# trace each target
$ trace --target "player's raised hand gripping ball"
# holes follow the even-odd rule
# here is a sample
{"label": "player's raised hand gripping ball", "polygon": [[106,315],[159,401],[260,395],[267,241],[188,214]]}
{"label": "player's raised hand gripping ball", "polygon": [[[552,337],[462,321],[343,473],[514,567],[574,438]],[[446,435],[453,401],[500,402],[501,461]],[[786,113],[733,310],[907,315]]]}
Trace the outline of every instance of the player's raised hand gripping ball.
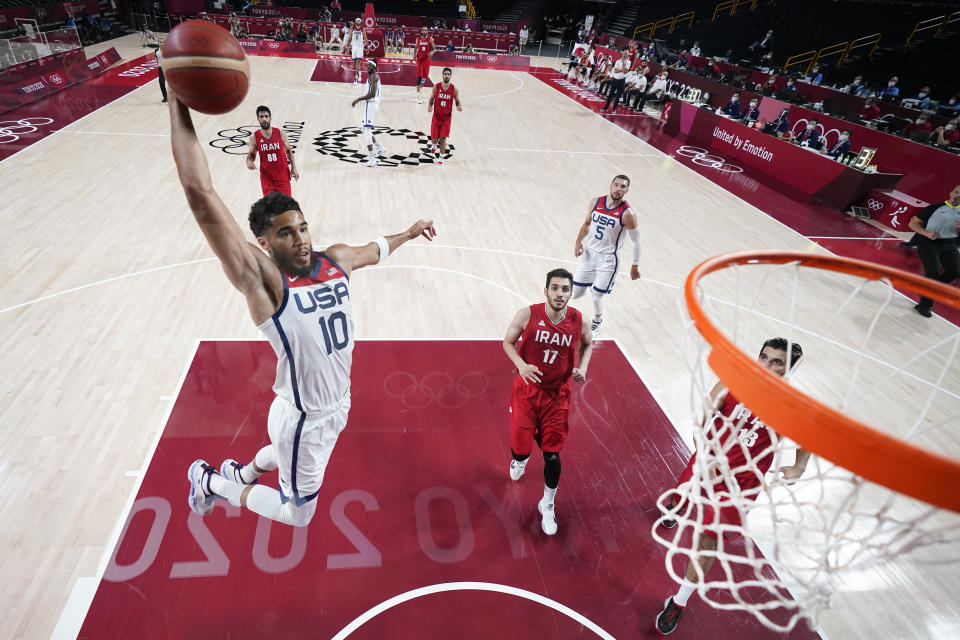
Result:
{"label": "player's raised hand gripping ball", "polygon": [[176,26],[165,40],[162,51],[162,65],[166,81],[172,88],[178,99],[192,109],[207,114],[221,114],[232,110],[242,102],[248,92],[250,72],[247,57],[239,42],[226,30],[214,23],[202,20],[189,20]]}

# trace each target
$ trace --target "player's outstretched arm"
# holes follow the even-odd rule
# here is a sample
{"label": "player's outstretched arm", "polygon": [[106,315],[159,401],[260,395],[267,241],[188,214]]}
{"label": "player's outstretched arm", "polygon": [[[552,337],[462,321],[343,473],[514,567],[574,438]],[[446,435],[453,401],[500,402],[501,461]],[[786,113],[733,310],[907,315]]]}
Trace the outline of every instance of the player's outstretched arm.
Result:
{"label": "player's outstretched arm", "polygon": [[582,318],[582,325],[579,352],[579,366],[573,369],[572,374],[573,381],[580,383],[585,382],[587,371],[592,354],[593,348],[592,334],[589,317],[585,315]]}
{"label": "player's outstretched arm", "polygon": [[171,123],[171,136],[172,150],[178,173],[189,207],[209,244],[221,262],[228,279],[236,288],[245,293],[262,281],[256,248],[246,241],[239,226],[220,197],[214,190],[208,166],[201,146],[197,138],[188,108],[171,93],[169,104]]}
{"label": "player's outstretched arm", "polygon": [[325,252],[329,257],[349,273],[357,269],[384,261],[388,255],[396,251],[400,246],[408,241],[421,236],[430,241],[437,235],[432,220],[419,220],[405,231],[399,234],[379,238],[363,246],[351,246],[344,244],[331,245]]}
{"label": "player's outstretched arm", "polygon": [[504,351],[516,367],[521,378],[526,385],[532,382],[539,383],[543,374],[535,365],[526,363],[520,355],[516,347],[516,343],[519,339],[530,318],[530,307],[524,307],[518,311],[509,326],[503,342]]}

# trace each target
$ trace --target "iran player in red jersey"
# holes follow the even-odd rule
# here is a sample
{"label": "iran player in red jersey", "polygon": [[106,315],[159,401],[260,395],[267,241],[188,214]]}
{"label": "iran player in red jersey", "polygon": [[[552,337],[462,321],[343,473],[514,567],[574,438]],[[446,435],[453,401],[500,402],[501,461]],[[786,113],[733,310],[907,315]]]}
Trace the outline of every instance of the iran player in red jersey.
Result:
{"label": "iran player in red jersey", "polygon": [[443,159],[446,149],[446,140],[450,132],[453,106],[455,102],[458,111],[462,111],[458,90],[450,81],[452,76],[452,69],[447,67],[442,70],[443,82],[434,86],[428,105],[428,112],[433,111],[431,126],[432,152],[436,154],[438,166],[443,166]]}
{"label": "iran player in red jersey", "polygon": [[254,133],[254,140],[246,159],[247,167],[251,170],[256,170],[255,157],[259,153],[262,191],[264,196],[271,192],[276,191],[292,197],[290,178],[298,180],[299,176],[295,164],[293,151],[284,132],[271,127],[271,113],[268,107],[260,105],[256,111],[260,129]]}
{"label": "iran player in red jersey", "polygon": [[[739,488],[738,494],[756,499],[760,492],[763,477],[770,468],[774,457],[772,431],[729,392],[722,382],[718,382],[709,393],[714,417],[712,429],[706,430],[707,439],[722,442],[719,449],[725,451],[728,464],[723,466],[734,471],[733,480]],[[692,555],[688,562],[684,581],[676,595],[667,599],[655,622],[657,630],[665,635],[675,630],[683,611],[699,580],[699,575],[707,575],[716,557],[718,532],[705,527],[699,535],[696,562]],[[788,369],[793,369],[804,355],[801,346],[784,338],[773,338],[764,342],[757,362],[773,375],[784,376]],[[703,522],[718,522],[740,526],[742,522],[738,506],[733,504],[723,505],[727,478],[718,477],[714,486],[714,495],[721,500],[715,505],[703,505],[707,512],[702,517]],[[804,472],[810,456],[808,451],[798,447],[793,466],[778,469],[786,481],[797,480]],[[696,456],[695,452],[677,482],[677,487],[692,478]],[[663,518],[660,523],[672,529],[677,523],[675,519]],[[667,506],[670,513],[678,513],[678,506],[672,501]]]}
{"label": "iran player in red jersey", "polygon": [[430,54],[436,50],[435,44],[433,38],[429,36],[428,29],[425,25],[421,30],[420,36],[416,40],[415,47],[417,71],[417,104],[421,104],[421,90],[425,80],[429,77],[430,67]]}
{"label": "iran player in red jersey", "polygon": [[[548,535],[555,535],[558,527],[553,506],[561,470],[560,456],[568,431],[568,417],[571,391],[569,381],[584,382],[592,351],[592,338],[589,326],[578,310],[567,306],[573,290],[573,275],[565,269],[554,269],[547,274],[544,292],[547,302],[524,307],[513,318],[503,342],[503,348],[519,371],[513,383],[510,404],[510,432],[512,460],[509,469],[511,480],[518,481],[523,474],[535,441],[543,453],[545,489],[537,508],[542,516],[542,529]],[[580,361],[575,368],[575,357]]]}

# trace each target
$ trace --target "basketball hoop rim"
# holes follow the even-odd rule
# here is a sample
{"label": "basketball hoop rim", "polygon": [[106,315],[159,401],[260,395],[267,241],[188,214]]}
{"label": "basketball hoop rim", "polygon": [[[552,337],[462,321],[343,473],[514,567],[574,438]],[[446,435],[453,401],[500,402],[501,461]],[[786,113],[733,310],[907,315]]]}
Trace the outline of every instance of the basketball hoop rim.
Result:
{"label": "basketball hoop rim", "polygon": [[805,449],[875,483],[938,507],[960,513],[960,463],[881,432],[824,404],[792,387],[782,378],[767,371],[726,337],[707,316],[697,299],[697,286],[706,275],[731,266],[760,264],[781,265],[796,262],[804,266],[857,276],[872,280],[886,279],[893,285],[960,309],[960,291],[948,285],[908,272],[860,260],[830,255],[775,251],[746,251],[719,255],[703,261],[692,270],[685,282],[684,297],[689,315],[698,330],[711,347],[707,363],[738,399],[765,423],[774,425],[777,432],[792,439]]}

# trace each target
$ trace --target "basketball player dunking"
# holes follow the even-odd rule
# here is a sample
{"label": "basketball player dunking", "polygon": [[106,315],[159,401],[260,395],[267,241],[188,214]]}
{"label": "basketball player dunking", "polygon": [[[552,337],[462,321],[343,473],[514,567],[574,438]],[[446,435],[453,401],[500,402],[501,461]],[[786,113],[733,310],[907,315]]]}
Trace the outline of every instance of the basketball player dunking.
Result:
{"label": "basketball player dunking", "polygon": [[574,298],[580,298],[590,286],[593,294],[594,317],[591,323],[592,336],[597,337],[602,320],[604,296],[611,293],[619,265],[618,251],[624,242],[624,230],[633,242],[633,257],[630,275],[632,281],[641,278],[638,267],[641,249],[637,218],[624,198],[629,188],[630,180],[626,175],[617,175],[611,183],[609,196],[601,196],[590,200],[590,211],[578,233],[575,245],[575,254],[580,260],[574,275]]}
{"label": "basketball player dunking", "polygon": [[354,85],[360,84],[361,79],[361,66],[364,59],[367,41],[367,36],[365,31],[362,27],[361,18],[356,18],[351,26],[347,39],[351,47],[351,56],[355,73]]}
{"label": "basketball player dunking", "polygon": [[[235,219],[213,187],[209,169],[188,110],[173,94],[170,99],[172,152],[189,207],[231,284],[243,294],[253,321],[265,335],[277,354],[277,368],[267,426],[270,444],[258,451],[250,464],[242,465],[227,458],[218,472],[203,460],[192,462],[188,472],[190,509],[202,516],[212,512],[214,498],[223,498],[269,519],[295,526],[307,526],[315,511],[317,497],[332,450],[346,423],[350,402],[350,376],[354,341],[349,279],[354,270],[381,262],[406,242],[421,235],[430,240],[436,235],[432,221],[419,220],[403,233],[379,238],[361,247],[335,243],[322,251],[314,250],[308,225],[297,201],[274,191],[252,205],[248,221],[258,244],[248,243]],[[279,469],[279,491],[255,483],[261,474]]]}
{"label": "basketball player dunking", "polygon": [[[542,517],[542,530],[548,535],[556,535],[558,527],[553,508],[561,471],[560,454],[567,436],[570,393],[569,381],[584,382],[592,351],[592,340],[589,328],[578,310],[567,306],[572,292],[573,276],[564,269],[554,269],[547,274],[544,292],[546,302],[525,307],[516,314],[509,326],[502,347],[519,371],[513,383],[510,404],[510,434],[512,459],[509,468],[510,479],[518,481],[523,475],[535,441],[544,454],[544,495],[537,505]],[[578,355],[579,367],[573,367]]]}
{"label": "basketball player dunking", "polygon": [[273,190],[292,197],[290,178],[298,180],[299,175],[295,165],[294,154],[284,131],[271,128],[271,113],[268,107],[260,105],[256,111],[260,129],[253,134],[254,141],[246,158],[246,164],[249,170],[256,170],[255,158],[259,153],[262,192],[264,197]]}
{"label": "basketball player dunking", "polygon": [[[446,140],[450,132],[453,104],[455,103],[458,111],[462,111],[458,90],[450,81],[452,76],[452,69],[448,67],[442,70],[443,82],[435,85],[428,104],[428,112],[433,111],[431,126],[432,152],[436,154],[436,162],[438,166],[443,166],[444,162],[443,158],[446,150]],[[437,148],[439,143],[439,152]]]}
{"label": "basketball player dunking", "polygon": [[417,39],[415,45],[417,72],[417,104],[422,104],[421,95],[421,90],[425,80],[429,77],[430,67],[430,56],[436,49],[433,38],[428,35],[428,30],[425,25],[421,30],[420,36]]}

